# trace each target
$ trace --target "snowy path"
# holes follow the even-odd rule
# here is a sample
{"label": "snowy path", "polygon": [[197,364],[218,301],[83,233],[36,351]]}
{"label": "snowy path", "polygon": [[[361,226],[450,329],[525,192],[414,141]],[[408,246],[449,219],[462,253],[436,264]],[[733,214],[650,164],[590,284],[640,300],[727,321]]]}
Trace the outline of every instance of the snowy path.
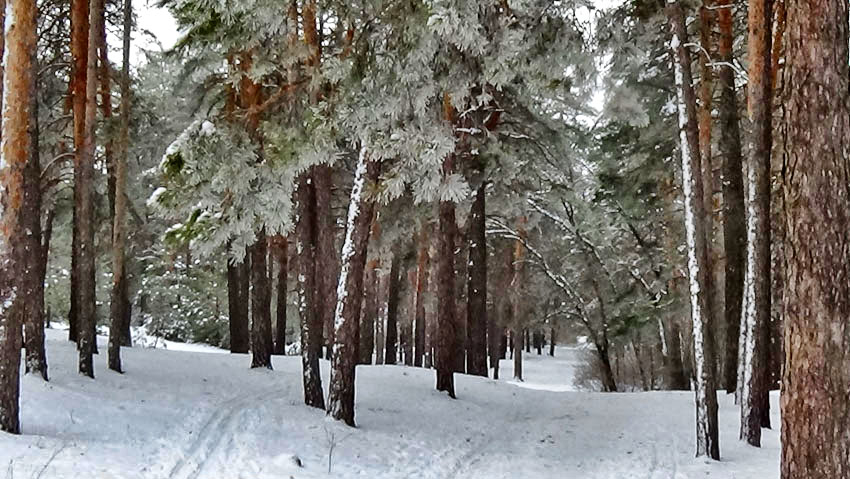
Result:
{"label": "snowy path", "polygon": [[[302,406],[300,358],[275,358],[275,371],[250,371],[248,356],[138,349],[123,350],[128,373],[122,376],[105,370],[105,353],[96,358],[98,379],[93,382],[74,373],[75,348],[59,332],[49,331],[50,384],[28,377],[23,380],[23,437],[0,434],[0,476],[18,477],[76,478],[81,477],[174,479],[203,478],[262,479],[336,477],[401,478],[630,478],[653,479],[778,477],[778,433],[768,430],[762,451],[745,446],[737,440],[737,410],[726,395],[721,396],[721,447],[724,461],[713,464],[693,458],[693,398],[691,393],[598,394],[572,390],[573,366],[578,359],[574,350],[559,348],[556,358],[529,356],[525,366],[527,382],[520,384],[458,375],[456,402],[433,390],[434,372],[399,366],[358,368],[357,430],[326,420],[323,412]],[[328,449],[334,442],[333,473],[327,474]],[[510,377],[510,361],[502,363],[503,377]]]}

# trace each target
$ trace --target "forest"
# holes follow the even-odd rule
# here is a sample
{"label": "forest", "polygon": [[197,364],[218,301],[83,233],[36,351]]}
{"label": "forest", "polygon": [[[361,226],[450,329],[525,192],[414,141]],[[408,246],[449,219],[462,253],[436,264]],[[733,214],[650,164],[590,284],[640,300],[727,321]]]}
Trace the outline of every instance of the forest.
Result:
{"label": "forest", "polygon": [[[850,7],[840,0],[151,0],[0,0],[2,79],[0,139],[0,473],[6,477],[380,477],[521,477],[830,479],[850,477]],[[154,11],[174,21],[177,41],[166,45],[139,20]]]}

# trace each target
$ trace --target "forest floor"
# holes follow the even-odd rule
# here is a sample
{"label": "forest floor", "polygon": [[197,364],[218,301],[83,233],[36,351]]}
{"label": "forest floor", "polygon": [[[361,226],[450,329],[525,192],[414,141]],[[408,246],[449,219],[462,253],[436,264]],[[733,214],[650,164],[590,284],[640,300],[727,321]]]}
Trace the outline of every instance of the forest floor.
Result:
{"label": "forest floor", "polygon": [[[76,374],[76,352],[63,331],[48,330],[49,384],[30,376],[22,379],[22,437],[0,433],[0,478],[130,478],[293,479],[330,477],[470,479],[527,478],[755,479],[778,477],[779,432],[766,430],[763,449],[750,448],[737,440],[738,410],[727,395],[720,394],[721,450],[724,459],[719,463],[693,458],[694,428],[693,393],[665,392],[607,394],[576,391],[571,380],[580,353],[572,348],[558,347],[555,357],[526,355],[524,385],[457,374],[457,401],[433,390],[434,371],[400,366],[357,367],[357,429],[327,420],[323,412],[303,406],[300,357],[274,357],[274,371],[249,369],[250,360],[246,355],[211,354],[215,349],[191,347],[189,351],[135,348],[122,350],[126,374],[120,375],[107,370],[105,342],[96,361],[96,381]],[[777,396],[772,397],[773,422],[778,425]],[[510,377],[511,362],[502,362],[502,377]],[[328,453],[333,448],[332,472],[328,474]],[[323,362],[323,384],[327,387],[327,362]]]}

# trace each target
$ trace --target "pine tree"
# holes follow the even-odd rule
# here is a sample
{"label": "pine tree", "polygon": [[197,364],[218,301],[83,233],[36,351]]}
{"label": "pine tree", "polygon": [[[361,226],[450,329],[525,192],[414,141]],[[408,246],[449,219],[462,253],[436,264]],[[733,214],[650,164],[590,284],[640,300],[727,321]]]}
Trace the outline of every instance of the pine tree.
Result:
{"label": "pine tree", "polygon": [[3,163],[0,178],[0,206],[2,210],[0,234],[0,256],[2,263],[0,270],[0,355],[0,430],[17,435],[21,432],[19,415],[20,367],[22,330],[21,317],[11,306],[19,293],[17,280],[24,271],[24,251],[21,245],[25,233],[22,222],[22,214],[27,211],[27,205],[23,204],[25,170],[32,158],[30,124],[31,96],[35,79],[32,62],[36,46],[37,9],[34,0],[9,0],[9,4],[4,6],[4,56],[2,120],[2,151]]}
{"label": "pine tree", "polygon": [[122,371],[120,350],[125,334],[125,330],[129,329],[127,310],[128,306],[126,268],[126,226],[127,194],[126,190],[130,119],[130,45],[132,25],[132,0],[124,0],[123,11],[122,63],[120,127],[119,154],[115,159],[115,189],[112,262],[113,270],[113,281],[110,311],[111,315],[109,349],[109,368],[118,372]]}
{"label": "pine tree", "polygon": [[363,279],[367,256],[367,250],[375,206],[375,196],[369,190],[377,183],[380,172],[381,162],[369,160],[367,147],[361,146],[348,212],[346,227],[346,234],[341,257],[340,290],[335,316],[335,338],[334,353],[331,360],[333,372],[331,376],[328,409],[328,415],[349,425],[354,426],[355,367],[357,362],[356,351],[356,333],[360,317],[360,312],[363,295]]}
{"label": "pine tree", "polygon": [[469,341],[468,364],[468,370],[471,375],[488,376],[487,359],[487,270],[486,217],[486,182],[482,182],[477,190],[469,221],[469,243],[468,291],[467,324]]}
{"label": "pine tree", "polygon": [[847,192],[850,152],[850,132],[848,46],[848,3],[836,0],[820,1],[788,0],[785,60],[786,113],[784,117],[787,168],[784,186],[787,233],[785,245],[787,264],[785,279],[785,359],[782,378],[781,475],[783,479],[824,479],[850,476],[850,437],[847,426],[850,422],[850,410],[847,406],[850,327],[847,314],[850,303],[850,284],[840,279],[848,277],[850,265],[847,231],[850,215]]}
{"label": "pine tree", "polygon": [[716,460],[720,458],[718,436],[716,389],[714,378],[714,356],[711,326],[711,304],[709,291],[703,289],[708,275],[708,253],[703,196],[698,129],[696,115],[696,99],[692,86],[691,61],[688,49],[684,13],[679,2],[670,2],[667,7],[672,33],[671,48],[674,54],[675,77],[678,101],[680,140],[683,174],[683,189],[685,193],[685,223],[687,235],[688,267],[694,339],[694,351],[696,371],[695,389],[697,417],[696,427],[697,431],[696,456],[707,456]]}
{"label": "pine tree", "polygon": [[771,311],[771,265],[770,236],[771,167],[772,87],[770,79],[772,28],[773,13],[770,0],[753,0],[750,4],[748,21],[749,37],[748,108],[751,126],[750,147],[747,172],[748,193],[747,202],[747,266],[745,280],[744,318],[745,340],[741,400],[741,438],[754,446],[760,446],[762,420],[769,408],[769,395],[767,353],[769,348],[767,335]]}

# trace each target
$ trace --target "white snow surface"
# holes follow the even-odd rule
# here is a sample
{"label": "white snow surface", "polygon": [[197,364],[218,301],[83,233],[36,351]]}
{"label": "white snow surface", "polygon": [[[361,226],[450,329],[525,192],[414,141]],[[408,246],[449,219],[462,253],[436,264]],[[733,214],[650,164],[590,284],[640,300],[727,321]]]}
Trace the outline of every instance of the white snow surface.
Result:
{"label": "white snow surface", "polygon": [[[122,375],[107,371],[105,342],[96,358],[96,381],[76,374],[76,350],[63,331],[48,330],[49,384],[29,375],[22,380],[22,437],[0,433],[0,468],[4,477],[80,478],[231,478],[235,479],[340,478],[626,478],[657,479],[712,478],[732,479],[778,477],[779,433],[766,430],[761,450],[738,441],[738,410],[726,394],[720,396],[721,462],[694,458],[694,401],[692,392],[593,393],[574,390],[572,369],[579,357],[576,349],[558,347],[555,358],[530,354],[526,363],[525,389],[508,382],[457,374],[457,401],[434,391],[434,371],[400,366],[358,366],[356,430],[327,419],[324,412],[302,405],[301,357],[274,357],[274,370],[250,370],[248,356],[126,347],[122,351],[126,373]],[[327,473],[329,442],[335,442],[332,473]],[[773,424],[778,424],[777,396],[772,397]],[[511,377],[509,359],[501,364],[503,377]],[[327,388],[327,362],[321,363]]]}

